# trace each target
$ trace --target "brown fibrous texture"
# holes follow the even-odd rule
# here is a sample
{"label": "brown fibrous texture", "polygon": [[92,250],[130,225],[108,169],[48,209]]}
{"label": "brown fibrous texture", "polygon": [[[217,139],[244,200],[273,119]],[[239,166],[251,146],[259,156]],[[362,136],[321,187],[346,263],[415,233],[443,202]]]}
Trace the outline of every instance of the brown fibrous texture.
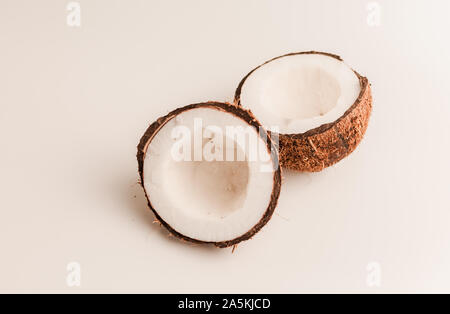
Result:
{"label": "brown fibrous texture", "polygon": [[[357,99],[342,116],[332,123],[325,124],[303,133],[295,134],[278,134],[279,138],[279,155],[281,166],[287,169],[305,172],[317,172],[336,163],[353,152],[361,141],[366,131],[371,113],[372,109],[372,97],[370,84],[367,78],[360,75],[355,71],[354,72],[359,79],[361,90]],[[307,52],[292,53],[271,59],[253,70],[244,77],[237,88],[235,96],[235,103],[240,106],[240,95],[242,87],[246,80],[255,70],[268,63],[279,58],[300,54],[321,54],[343,61],[340,57],[336,55],[322,52],[309,51]]]}
{"label": "brown fibrous texture", "polygon": [[[278,153],[273,144],[269,133],[264,130],[261,125],[251,112],[233,104],[217,102],[209,102],[194,104],[176,109],[164,116],[159,118],[149,126],[140,141],[137,154],[138,168],[141,186],[143,187],[149,208],[152,210],[157,220],[174,236],[182,240],[202,244],[213,244],[218,247],[223,248],[229,247],[251,238],[271,219],[279,198],[282,178],[279,163]],[[244,234],[234,239],[220,242],[207,242],[185,236],[174,229],[167,223],[163,220],[151,203],[151,195],[148,194],[145,188],[144,175],[144,163],[147,150],[153,138],[166,123],[181,113],[195,108],[211,108],[232,114],[248,123],[251,127],[255,128],[256,132],[267,139],[267,149],[271,156],[274,167],[273,188],[270,201],[266,210],[259,222]]]}

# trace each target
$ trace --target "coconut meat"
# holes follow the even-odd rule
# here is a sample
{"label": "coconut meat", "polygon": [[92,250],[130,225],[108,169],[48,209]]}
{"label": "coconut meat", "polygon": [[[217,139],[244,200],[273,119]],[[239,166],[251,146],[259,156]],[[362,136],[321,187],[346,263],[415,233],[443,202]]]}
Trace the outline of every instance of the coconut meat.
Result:
{"label": "coconut meat", "polygon": [[[152,206],[161,218],[177,232],[193,239],[209,242],[229,241],[243,235],[256,225],[263,216],[271,200],[271,196],[274,185],[274,171],[270,154],[266,143],[254,128],[249,126],[245,121],[231,113],[212,108],[203,107],[184,111],[164,124],[149,143],[144,161],[144,187]],[[237,143],[231,146],[227,145],[224,150],[234,149],[233,156],[242,153],[246,157],[232,161],[226,159],[207,161],[202,155],[202,160],[196,160],[191,150],[191,160],[177,160],[173,155],[173,145],[181,139],[174,137],[174,129],[182,127],[192,131],[190,138],[192,151],[196,144],[195,137],[196,120],[201,119],[203,130],[201,146],[211,145],[211,139],[215,136],[223,136],[226,142],[226,126],[236,126],[252,131],[247,134],[259,145],[263,145],[266,156],[265,161],[270,163],[272,170],[262,169],[263,158],[259,161],[250,159],[248,153]],[[220,134],[214,134],[203,131],[211,126],[224,131]]]}
{"label": "coconut meat", "polygon": [[333,57],[321,54],[298,54],[279,58],[262,65],[247,77],[241,89],[240,100],[242,106],[251,110],[264,126],[280,133],[291,134],[302,133],[320,126],[320,125],[333,122],[342,116],[357,99],[361,89],[358,77],[345,63]]}

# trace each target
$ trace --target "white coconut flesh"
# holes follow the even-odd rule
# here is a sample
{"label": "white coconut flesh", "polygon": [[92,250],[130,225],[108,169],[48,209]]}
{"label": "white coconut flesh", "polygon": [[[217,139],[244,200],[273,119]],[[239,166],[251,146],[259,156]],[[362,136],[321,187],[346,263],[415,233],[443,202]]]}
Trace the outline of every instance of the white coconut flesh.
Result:
{"label": "white coconut flesh", "polygon": [[278,58],[263,65],[250,74],[243,84],[240,96],[241,105],[252,110],[262,124],[268,128],[286,134],[295,134],[302,133],[328,123],[332,123],[342,116],[358,97],[361,90],[359,79],[350,67],[343,62],[333,57],[321,54],[298,54]]}
{"label": "white coconut flesh", "polygon": [[[184,111],[164,124],[149,143],[144,161],[144,186],[151,204],[160,217],[177,232],[189,238],[207,242],[217,242],[233,240],[246,233],[260,221],[269,205],[274,184],[274,167],[265,140],[260,137],[257,131],[240,118],[230,113],[218,110],[213,107],[203,107]],[[242,142],[237,141],[238,137],[227,136],[226,127],[240,127],[247,137],[247,144],[256,143],[259,148],[258,152],[267,155],[253,160],[246,146],[242,147]],[[222,152],[212,160],[202,153],[200,161],[195,155],[195,145],[200,145],[202,151]],[[180,126],[185,127],[190,131],[190,136],[179,135]],[[201,119],[202,132],[198,133],[198,119]],[[226,153],[231,151],[234,158],[227,158]],[[180,160],[180,155],[191,157]],[[198,134],[202,136],[198,142]]]}

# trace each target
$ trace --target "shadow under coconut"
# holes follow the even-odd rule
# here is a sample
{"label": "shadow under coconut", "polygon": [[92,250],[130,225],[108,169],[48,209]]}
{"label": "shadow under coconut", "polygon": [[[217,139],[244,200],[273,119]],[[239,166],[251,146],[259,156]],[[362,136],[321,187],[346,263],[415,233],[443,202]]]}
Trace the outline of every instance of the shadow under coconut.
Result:
{"label": "shadow under coconut", "polygon": [[144,192],[139,182],[137,182],[128,189],[127,200],[130,204],[129,208],[130,208],[133,215],[135,216],[136,220],[140,222],[154,234],[156,234],[171,245],[179,245],[191,249],[200,250],[204,252],[210,252],[214,253],[224,251],[211,244],[198,244],[182,240],[174,236],[163,226],[158,221],[154,213],[148,206]]}
{"label": "shadow under coconut", "polygon": [[282,174],[283,180],[283,185],[285,185],[287,181],[288,182],[293,181],[298,183],[301,187],[308,185],[312,182],[313,177],[315,173],[303,172],[296,171],[283,168]]}

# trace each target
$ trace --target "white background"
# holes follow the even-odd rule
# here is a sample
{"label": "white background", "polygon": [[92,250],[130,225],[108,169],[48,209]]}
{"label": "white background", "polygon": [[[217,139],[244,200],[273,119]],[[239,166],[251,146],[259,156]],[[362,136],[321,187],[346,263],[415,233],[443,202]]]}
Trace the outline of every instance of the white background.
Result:
{"label": "white background", "polygon": [[[367,0],[265,1],[261,0],[117,1],[81,0],[81,27],[69,27],[66,22],[68,1],[0,1],[0,292],[231,292],[235,293],[268,292],[450,292],[450,241],[449,162],[450,108],[448,93],[450,81],[449,1],[378,1],[381,8],[380,26],[373,26]],[[372,84],[374,99],[373,113],[365,139],[353,154],[335,166],[316,174],[286,173],[276,213],[266,227],[251,240],[239,245],[236,251],[186,244],[172,238],[156,224],[138,184],[136,146],[146,127],[158,117],[179,106],[208,100],[231,101],[238,82],[250,70],[267,59],[289,52],[305,50],[327,51],[341,55],[347,63],[369,79]],[[67,287],[68,262],[78,262],[81,266],[81,287]],[[381,286],[367,285],[367,265],[375,261],[381,269]]]}

